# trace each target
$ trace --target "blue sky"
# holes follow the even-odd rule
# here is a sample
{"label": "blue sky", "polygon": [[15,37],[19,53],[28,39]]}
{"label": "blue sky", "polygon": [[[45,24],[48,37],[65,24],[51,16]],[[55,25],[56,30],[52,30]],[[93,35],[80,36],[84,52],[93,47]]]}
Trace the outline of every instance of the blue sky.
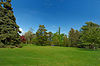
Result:
{"label": "blue sky", "polygon": [[62,33],[66,33],[66,35],[69,31],[71,27],[75,29],[78,29],[79,30],[84,23],[88,21],[92,21],[98,24],[100,24],[100,0],[12,0],[12,5],[13,9],[16,19],[17,24],[22,28],[24,32],[27,32],[31,27],[35,30],[34,32],[36,32],[36,29],[37,31],[39,25],[45,25],[47,30],[50,31],[55,32],[59,31],[58,30],[59,25],[61,27],[61,31]]}

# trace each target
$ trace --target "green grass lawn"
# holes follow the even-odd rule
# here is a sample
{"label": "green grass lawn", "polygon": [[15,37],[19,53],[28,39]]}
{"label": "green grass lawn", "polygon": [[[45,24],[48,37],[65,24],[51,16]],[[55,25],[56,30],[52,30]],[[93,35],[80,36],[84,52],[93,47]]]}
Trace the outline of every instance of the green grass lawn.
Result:
{"label": "green grass lawn", "polygon": [[100,52],[99,50],[95,51],[87,50],[76,48],[61,47],[57,47],[43,46],[36,46],[30,45],[32,46],[25,46],[22,48],[16,48],[12,49],[8,48],[1,48],[0,51],[0,66],[100,66]]}

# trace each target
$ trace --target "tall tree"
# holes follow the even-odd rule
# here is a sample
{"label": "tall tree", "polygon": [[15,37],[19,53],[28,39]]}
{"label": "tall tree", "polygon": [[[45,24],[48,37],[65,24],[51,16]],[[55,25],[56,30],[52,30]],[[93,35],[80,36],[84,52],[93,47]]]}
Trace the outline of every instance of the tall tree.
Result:
{"label": "tall tree", "polygon": [[59,28],[59,32],[58,32],[60,36],[60,26]]}
{"label": "tall tree", "polygon": [[1,0],[0,5],[0,42],[4,44],[5,45],[16,45],[20,44],[20,38],[19,34],[20,32],[19,27],[16,23],[16,18],[15,18],[12,10],[13,8],[11,6],[11,0],[5,0],[7,1]]}
{"label": "tall tree", "polygon": [[100,25],[96,24],[92,22],[86,22],[85,24],[87,25],[84,25],[81,29],[81,41],[87,45],[87,47],[88,45],[90,49],[95,49],[96,47],[96,46],[100,44]]}
{"label": "tall tree", "polygon": [[75,31],[72,27],[69,33],[69,34],[70,46],[74,46],[75,40]]}
{"label": "tall tree", "polygon": [[46,30],[44,25],[40,25],[39,28],[36,33],[37,38],[38,42],[38,44],[42,46],[45,45],[48,38],[47,36],[47,32],[46,31],[48,30]]}

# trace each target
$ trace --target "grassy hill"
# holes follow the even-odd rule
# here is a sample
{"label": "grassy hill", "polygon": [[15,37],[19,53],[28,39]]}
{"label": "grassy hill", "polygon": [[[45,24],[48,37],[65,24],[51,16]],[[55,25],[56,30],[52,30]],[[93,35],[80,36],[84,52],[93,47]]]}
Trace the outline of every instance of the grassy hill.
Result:
{"label": "grassy hill", "polygon": [[29,46],[25,46],[22,48],[16,48],[12,49],[8,48],[1,48],[0,51],[0,66],[100,66],[100,52],[99,50],[97,51],[86,50],[77,48],[72,48],[62,47],[58,47],[42,46],[35,46],[31,45]]}

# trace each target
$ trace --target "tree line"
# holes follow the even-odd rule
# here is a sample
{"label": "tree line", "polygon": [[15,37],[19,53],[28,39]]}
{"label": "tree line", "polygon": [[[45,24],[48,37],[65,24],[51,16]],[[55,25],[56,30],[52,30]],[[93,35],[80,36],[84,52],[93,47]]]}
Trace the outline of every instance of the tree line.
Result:
{"label": "tree line", "polygon": [[16,19],[13,13],[13,9],[11,4],[11,0],[0,0],[0,48],[5,47],[5,48],[8,47],[14,48],[17,47],[22,47],[21,44],[21,43],[28,44],[33,44],[41,46],[57,46],[72,47],[87,48],[92,49],[96,49],[100,47],[100,25],[96,24],[92,22],[86,22],[85,25],[83,25],[80,29],[80,31],[76,30],[72,28],[70,29],[72,30],[70,30],[68,35],[61,33],[60,29],[61,30],[60,26],[59,29],[58,27],[59,31],[55,33],[49,32],[47,32],[47,30],[44,25],[40,25],[36,33],[34,34],[32,30],[30,30],[27,32],[22,36],[21,36],[18,34],[22,32],[19,30],[19,26],[16,23]]}
{"label": "tree line", "polygon": [[63,33],[59,33],[61,32],[60,29],[61,30],[59,26],[59,30],[59,31],[55,33],[49,32],[47,32],[47,30],[44,25],[40,25],[36,33],[33,34],[31,30],[30,30],[27,32],[22,36],[21,35],[21,40],[23,43],[30,44],[35,44],[41,46],[59,46],[70,47],[74,47],[85,48],[94,49],[94,50],[98,48],[99,46],[100,48],[100,25],[97,24],[92,22],[86,22],[85,25],[83,25],[80,29],[80,31],[76,30],[72,28],[70,30],[68,35],[67,35]]}

